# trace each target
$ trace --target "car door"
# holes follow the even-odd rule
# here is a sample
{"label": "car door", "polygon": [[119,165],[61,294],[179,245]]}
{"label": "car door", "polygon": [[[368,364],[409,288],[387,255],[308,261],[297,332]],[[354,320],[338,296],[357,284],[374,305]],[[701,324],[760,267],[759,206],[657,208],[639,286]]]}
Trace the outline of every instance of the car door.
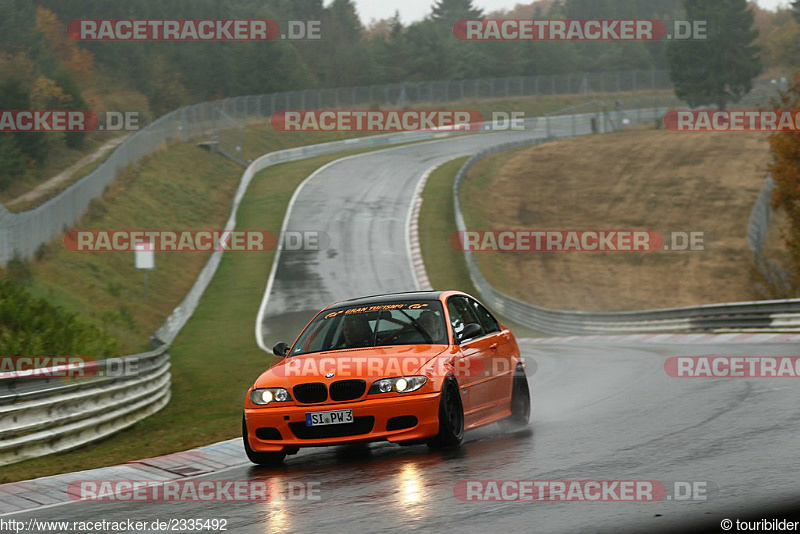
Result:
{"label": "car door", "polygon": [[[460,354],[459,360],[456,364],[456,372],[461,388],[467,426],[481,420],[483,411],[491,407],[491,403],[494,399],[492,391],[491,362],[493,351],[491,347],[494,339],[482,331],[479,335],[471,339],[462,340],[459,344]],[[465,296],[456,295],[448,298],[447,304],[453,330],[454,339],[458,339],[465,326],[471,323],[482,324]]]}
{"label": "car door", "polygon": [[514,359],[516,346],[509,331],[502,328],[494,316],[477,300],[467,297],[467,301],[474,314],[478,319],[486,334],[486,342],[488,346],[483,356],[483,362],[486,367],[486,374],[490,381],[488,386],[491,399],[499,403],[501,408],[505,409],[510,398],[513,385],[513,374],[515,363]]}

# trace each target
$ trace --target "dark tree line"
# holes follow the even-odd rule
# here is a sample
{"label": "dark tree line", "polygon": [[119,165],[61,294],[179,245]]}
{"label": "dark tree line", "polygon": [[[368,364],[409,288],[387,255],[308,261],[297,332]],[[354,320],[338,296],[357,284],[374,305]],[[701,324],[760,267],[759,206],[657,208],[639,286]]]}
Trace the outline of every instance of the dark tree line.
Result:
{"label": "dark tree line", "polygon": [[[122,2],[97,2],[90,0],[0,0],[0,109],[25,109],[40,102],[42,93],[57,105],[76,108],[102,104],[105,98],[117,106],[145,104],[154,117],[186,104],[224,97],[305,89],[420,81],[559,74],[586,71],[666,69],[671,65],[682,65],[674,81],[696,92],[679,76],[695,77],[710,70],[704,57],[713,56],[723,71],[733,65],[741,74],[737,80],[720,82],[735,96],[745,90],[755,70],[750,60],[750,48],[741,56],[723,53],[725,46],[735,50],[751,41],[746,13],[740,11],[746,0],[685,0],[638,0],[550,0],[531,6],[529,17],[583,19],[686,19],[688,9],[693,17],[713,16],[742,28],[709,45],[689,43],[668,53],[668,42],[469,42],[456,39],[451,29],[455,20],[489,16],[474,7],[471,0],[433,0],[429,17],[404,26],[397,17],[366,27],[359,17],[353,0],[333,0],[327,7],[322,0],[129,0]],[[65,25],[73,19],[231,19],[320,20],[321,40],[253,42],[75,42],[65,36]],[[0,136],[0,183],[46,156],[47,144],[41,135]],[[719,88],[703,88],[703,99],[719,99]],[[81,134],[66,136],[67,146],[80,146]]]}
{"label": "dark tree line", "polygon": [[[433,0],[429,18],[404,26],[395,18],[389,32],[371,31],[361,22],[352,0],[335,0],[325,8],[322,0],[196,0],[189,2],[174,0],[130,0],[123,2],[94,2],[87,0],[39,0],[33,3],[50,9],[65,26],[70,20],[84,18],[255,18],[321,20],[322,39],[318,41],[227,42],[185,43],[99,42],[79,44],[94,55],[104,74],[144,93],[159,114],[189,100],[317,87],[351,86],[413,80],[456,79],[475,77],[551,74],[579,70],[620,70],[666,68],[663,43],[586,43],[462,42],[452,36],[453,21],[486,15],[472,6],[471,0]],[[543,15],[552,18],[677,18],[682,12],[680,0],[565,0]],[[0,20],[0,28],[10,44],[30,46],[34,6],[21,0],[0,0],[0,13],[15,12],[14,17]],[[176,82],[185,92],[174,91]]]}

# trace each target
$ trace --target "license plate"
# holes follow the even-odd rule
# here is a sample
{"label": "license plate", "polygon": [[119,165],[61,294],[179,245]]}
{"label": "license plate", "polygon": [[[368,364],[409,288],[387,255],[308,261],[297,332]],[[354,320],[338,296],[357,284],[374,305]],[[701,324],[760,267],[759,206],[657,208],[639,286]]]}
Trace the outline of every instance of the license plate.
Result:
{"label": "license plate", "polygon": [[306,426],[316,426],[351,423],[353,422],[353,417],[352,410],[339,410],[335,411],[306,413]]}

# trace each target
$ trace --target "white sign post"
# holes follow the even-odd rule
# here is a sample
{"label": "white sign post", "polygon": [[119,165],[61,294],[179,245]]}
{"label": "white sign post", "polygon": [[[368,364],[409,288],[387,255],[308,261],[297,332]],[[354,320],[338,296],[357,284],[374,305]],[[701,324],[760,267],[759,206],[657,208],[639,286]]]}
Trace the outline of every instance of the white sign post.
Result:
{"label": "white sign post", "polygon": [[135,267],[144,271],[144,291],[146,296],[148,287],[147,280],[147,274],[148,270],[154,269],[154,250],[151,242],[148,241],[135,244]]}

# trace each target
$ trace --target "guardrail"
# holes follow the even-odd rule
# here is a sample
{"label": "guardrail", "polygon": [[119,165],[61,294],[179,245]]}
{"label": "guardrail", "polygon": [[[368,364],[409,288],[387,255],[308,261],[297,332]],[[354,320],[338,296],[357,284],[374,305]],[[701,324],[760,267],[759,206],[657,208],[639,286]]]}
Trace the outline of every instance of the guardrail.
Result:
{"label": "guardrail", "polygon": [[[487,281],[477,266],[472,251],[464,251],[465,257],[471,280],[486,303],[499,313],[520,324],[550,334],[601,334],[655,332],[737,331],[769,331],[792,332],[800,331],[800,299],[776,300],[718,304],[628,312],[588,312],[548,309],[516,299],[497,290]],[[459,231],[467,230],[460,206],[459,191],[468,172],[479,161],[492,154],[541,143],[547,140],[537,139],[499,145],[476,154],[466,161],[457,174],[453,190],[456,224]],[[551,118],[547,126],[549,138],[564,137],[591,133],[590,115]],[[666,112],[666,107],[661,109],[624,111],[624,116],[632,122],[653,120]]]}
{"label": "guardrail", "polygon": [[[40,369],[37,374],[27,373],[10,373],[0,378],[0,466],[31,458],[68,450],[108,436],[141,420],[164,407],[170,399],[170,365],[167,347],[163,346],[151,352],[89,363],[76,367],[69,373],[53,368]],[[79,369],[87,376],[74,376]]]}

